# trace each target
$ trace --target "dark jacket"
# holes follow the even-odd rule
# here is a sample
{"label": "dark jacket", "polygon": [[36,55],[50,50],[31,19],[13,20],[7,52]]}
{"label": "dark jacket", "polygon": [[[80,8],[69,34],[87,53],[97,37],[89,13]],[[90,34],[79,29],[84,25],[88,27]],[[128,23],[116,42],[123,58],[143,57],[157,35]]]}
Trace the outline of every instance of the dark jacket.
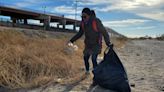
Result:
{"label": "dark jacket", "polygon": [[[99,50],[101,50],[102,43],[101,39],[102,41],[102,36],[103,36],[107,46],[110,44],[110,41],[108,33],[105,28],[101,22],[98,18],[90,18],[90,19],[86,24],[85,22],[83,27],[82,29],[82,24],[81,24],[79,32],[70,40],[72,43],[78,39],[84,34],[85,34],[85,39],[84,41],[85,45],[85,49],[88,49],[93,50],[92,52],[94,52],[94,50],[101,49]],[[95,20],[97,25],[98,32],[95,31],[92,26],[92,21]],[[100,53],[99,51],[98,53]]]}

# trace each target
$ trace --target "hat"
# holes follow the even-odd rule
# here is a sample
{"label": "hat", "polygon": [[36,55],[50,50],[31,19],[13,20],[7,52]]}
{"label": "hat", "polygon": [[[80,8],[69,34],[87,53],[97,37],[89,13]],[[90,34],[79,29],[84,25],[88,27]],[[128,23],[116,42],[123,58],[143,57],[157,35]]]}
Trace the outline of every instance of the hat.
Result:
{"label": "hat", "polygon": [[82,11],[82,13],[85,13],[89,15],[91,14],[91,12],[89,8],[84,8]]}

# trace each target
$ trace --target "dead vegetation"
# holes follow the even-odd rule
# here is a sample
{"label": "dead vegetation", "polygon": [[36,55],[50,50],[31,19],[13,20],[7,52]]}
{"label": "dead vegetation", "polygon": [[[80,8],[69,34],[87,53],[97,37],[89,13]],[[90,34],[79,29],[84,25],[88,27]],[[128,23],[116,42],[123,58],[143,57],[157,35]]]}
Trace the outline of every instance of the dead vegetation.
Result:
{"label": "dead vegetation", "polygon": [[[51,81],[57,81],[59,78],[64,81],[72,80],[75,76],[76,77],[80,76],[81,71],[84,66],[83,63],[82,55],[83,47],[83,41],[81,40],[76,42],[77,46],[78,44],[79,50],[74,53],[69,54],[65,52],[66,44],[69,38],[64,36],[65,37],[60,37],[60,39],[48,38],[29,37],[18,31],[9,29],[0,29],[0,86],[1,86],[12,89],[23,88],[29,88],[34,87],[41,86]],[[116,42],[117,38],[114,43],[119,47],[123,45],[125,41],[121,39],[118,39],[121,41]]]}
{"label": "dead vegetation", "polygon": [[155,38],[158,40],[163,41],[164,39],[164,34],[163,34],[160,36]]}
{"label": "dead vegetation", "polygon": [[73,54],[80,53],[77,55],[69,55],[65,53],[63,49],[65,48],[66,39],[49,39],[29,38],[27,37],[20,32],[18,32],[10,30],[6,30],[4,31],[0,31],[0,85],[1,85],[5,87],[16,89],[14,88],[24,88],[38,86],[44,84],[49,81],[52,80],[59,78],[65,78],[77,73],[78,67],[76,67],[82,63],[81,55],[80,51]]}

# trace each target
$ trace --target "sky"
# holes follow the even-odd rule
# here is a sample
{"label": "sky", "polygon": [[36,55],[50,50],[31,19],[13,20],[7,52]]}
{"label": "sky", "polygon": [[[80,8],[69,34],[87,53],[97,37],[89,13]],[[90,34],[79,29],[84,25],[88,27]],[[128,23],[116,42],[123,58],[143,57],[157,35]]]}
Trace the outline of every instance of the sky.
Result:
{"label": "sky", "polygon": [[[58,15],[64,15],[64,16],[69,18],[81,20],[81,12],[84,7],[87,7],[93,10],[95,10],[96,14],[96,15],[102,22],[104,26],[111,28],[120,33],[128,37],[134,37],[149,36],[154,37],[159,36],[164,33],[164,0],[0,0],[0,5],[6,5],[17,8],[23,9],[27,9],[32,11],[36,11],[50,13]],[[76,13],[78,15],[75,17]]]}

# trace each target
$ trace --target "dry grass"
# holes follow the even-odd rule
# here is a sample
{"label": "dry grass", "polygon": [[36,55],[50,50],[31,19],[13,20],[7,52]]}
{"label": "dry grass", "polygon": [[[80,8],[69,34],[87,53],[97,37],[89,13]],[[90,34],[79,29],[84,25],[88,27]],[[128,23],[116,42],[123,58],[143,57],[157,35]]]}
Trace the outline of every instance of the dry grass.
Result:
{"label": "dry grass", "polygon": [[4,31],[0,31],[0,85],[10,88],[14,89],[19,88],[27,88],[32,87],[39,86],[48,82],[54,80],[58,78],[66,78],[75,75],[73,74],[77,74],[80,64],[82,64],[81,54],[82,54],[81,50],[78,51],[69,55],[65,53],[64,49],[65,47],[66,39],[51,39],[45,38],[47,39],[31,38],[27,37],[24,35],[22,33],[10,30],[6,30]]}
{"label": "dry grass", "polygon": [[[84,67],[83,62],[82,56],[83,46],[83,41],[81,40],[76,42],[77,46],[78,44],[79,50],[73,53],[69,53],[69,54],[65,52],[66,44],[65,44],[68,40],[70,38],[62,37],[60,39],[44,38],[34,38],[36,37],[31,38],[27,36],[26,36],[21,32],[5,29],[4,30],[0,29],[0,85],[11,89],[24,88],[29,88],[34,87],[41,86],[51,81],[57,81],[59,78],[63,80],[62,82],[75,79],[79,76],[80,76],[81,70]],[[115,39],[114,45],[115,43],[117,47],[119,47],[123,45],[125,41],[121,39]]]}

